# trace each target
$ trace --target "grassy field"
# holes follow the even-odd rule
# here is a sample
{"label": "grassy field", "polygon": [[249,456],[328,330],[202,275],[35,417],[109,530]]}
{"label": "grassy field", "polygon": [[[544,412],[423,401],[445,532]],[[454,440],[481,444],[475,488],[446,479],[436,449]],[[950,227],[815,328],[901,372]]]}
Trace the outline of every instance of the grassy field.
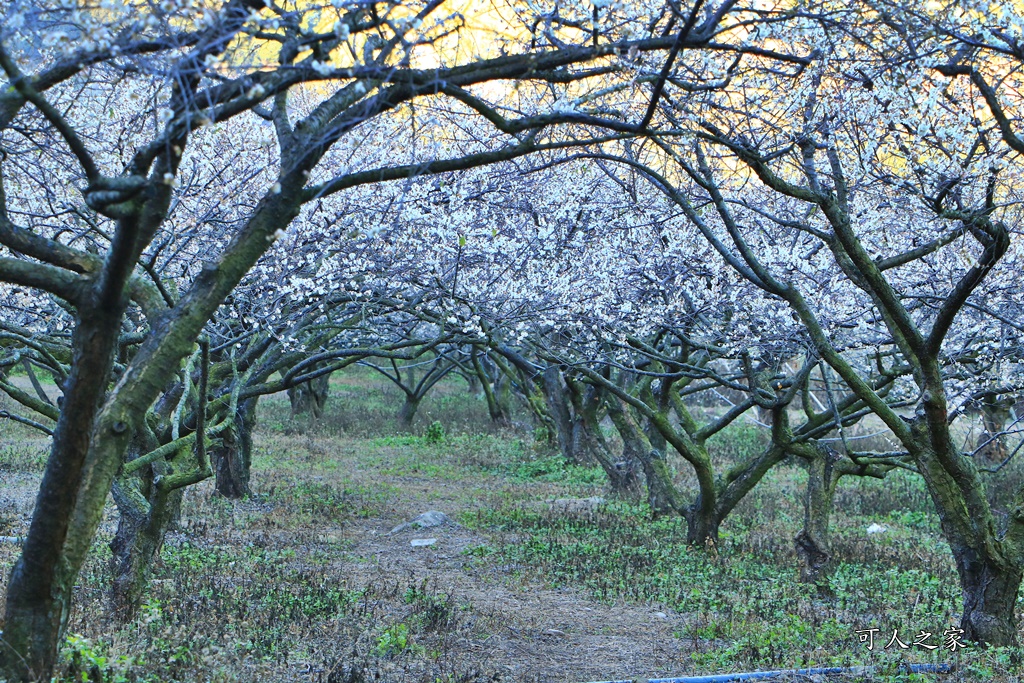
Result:
{"label": "grassy field", "polygon": [[[488,681],[584,681],[835,665],[877,665],[879,673],[837,680],[1021,681],[1021,652],[884,647],[895,629],[909,646],[922,631],[934,634],[927,643],[942,646],[942,632],[958,621],[959,591],[950,556],[922,486],[913,476],[901,472],[885,480],[843,480],[837,493],[833,549],[839,563],[829,599],[799,582],[793,539],[801,527],[804,472],[794,464],[778,467],[726,522],[716,554],[688,549],[681,519],[651,520],[644,504],[609,498],[600,470],[567,466],[534,440],[527,420],[503,432],[490,425],[485,404],[453,379],[425,399],[411,434],[399,434],[393,417],[401,402],[396,392],[365,371],[334,377],[326,416],[318,423],[291,419],[283,395],[261,401],[251,499],[235,503],[213,496],[210,481],[188,489],[179,527],[168,536],[143,611],[132,623],[117,624],[106,600],[108,543],[117,520],[112,505],[80,582],[63,662],[69,680],[141,681],[481,682]],[[0,436],[0,536],[25,533],[47,441],[16,425],[1,423]],[[756,427],[739,424],[723,436],[717,452],[727,457],[755,449],[764,437]],[[391,528],[428,510],[442,510],[455,524],[390,534]],[[946,677],[903,674],[901,662],[951,663],[956,669]],[[4,582],[17,553],[16,543],[0,543],[0,576]],[[870,651],[856,631],[878,628]],[[883,534],[866,534],[873,522],[888,528]],[[434,544],[415,548],[411,540],[432,538]]]}

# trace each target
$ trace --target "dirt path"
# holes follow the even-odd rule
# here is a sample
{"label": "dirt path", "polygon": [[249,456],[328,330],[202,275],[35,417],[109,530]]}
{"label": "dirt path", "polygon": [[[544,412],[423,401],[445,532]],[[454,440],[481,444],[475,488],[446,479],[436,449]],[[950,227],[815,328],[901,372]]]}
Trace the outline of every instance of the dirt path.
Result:
{"label": "dirt path", "polygon": [[[554,590],[514,580],[514,567],[486,565],[475,561],[463,551],[486,544],[491,539],[460,527],[447,526],[403,531],[390,536],[390,524],[376,520],[346,529],[346,536],[353,544],[350,553],[369,561],[355,564],[357,582],[384,578],[418,583],[426,579],[439,592],[449,594],[458,604],[470,604],[479,637],[461,644],[466,648],[483,656],[500,670],[504,669],[512,681],[598,681],[679,673],[687,657],[690,641],[673,635],[683,628],[682,617],[648,608],[598,603],[571,589]],[[411,547],[411,539],[437,538],[435,546]]]}
{"label": "dirt path", "polygon": [[[233,502],[224,514],[224,501],[212,496],[212,481],[190,488],[183,526],[169,535],[169,544],[190,543],[206,547],[231,546],[243,552],[247,544],[258,543],[299,552],[291,562],[302,563],[304,548],[331,547],[330,561],[322,573],[355,587],[386,584],[404,589],[421,584],[456,608],[459,627],[452,629],[444,648],[459,665],[452,670],[482,672],[480,678],[451,678],[455,681],[585,682],[676,675],[689,669],[690,638],[675,635],[686,630],[685,617],[653,607],[602,604],[573,589],[551,589],[520,575],[520,567],[502,565],[498,555],[479,556],[467,550],[501,544],[500,532],[478,531],[455,524],[390,533],[395,526],[433,508],[454,517],[480,508],[495,507],[513,495],[521,496],[523,485],[487,475],[441,480],[427,476],[384,474],[379,466],[367,466],[360,448],[346,449],[330,444],[340,466],[330,470],[256,471],[253,476],[258,495],[254,500]],[[308,520],[300,525],[277,526],[286,503],[275,502],[273,490],[296,485],[295,471],[304,485],[329,486],[336,491],[354,486],[389,487],[395,496],[375,508],[367,517],[350,517],[338,526]],[[0,471],[7,533],[25,533],[39,473]],[[335,682],[324,669],[304,670],[301,662],[293,661],[266,673],[278,680]],[[380,602],[374,633],[385,624],[409,618],[410,607],[399,596]],[[287,449],[293,457],[322,460],[316,443],[304,454],[309,440],[288,440]],[[98,549],[112,531],[117,512],[109,505]],[[17,555],[17,546],[8,543],[0,551],[5,572]],[[436,538],[434,546],[412,547],[411,539]],[[337,637],[327,647],[342,654],[347,644]],[[537,492],[540,506],[545,495],[561,493],[541,486]],[[255,675],[248,663],[238,666]]]}
{"label": "dirt path", "polygon": [[[691,638],[678,636],[688,628],[684,617],[659,607],[603,604],[572,588],[552,589],[518,575],[521,568],[501,564],[497,554],[479,558],[465,551],[475,548],[500,545],[502,532],[477,531],[455,524],[389,533],[397,525],[429,510],[440,510],[453,519],[517,499],[537,504],[567,495],[562,486],[515,482],[475,470],[441,478],[417,472],[432,465],[430,457],[417,453],[409,471],[394,473],[385,468],[412,456],[403,451],[384,454],[381,465],[373,465],[361,448],[340,448],[337,441],[299,438],[287,445],[336,458],[347,486],[390,487],[396,494],[367,519],[352,519],[340,529],[321,532],[345,544],[345,552],[331,570],[350,577],[354,586],[386,581],[406,586],[427,582],[434,592],[449,595],[453,603],[470,607],[463,612],[471,628],[459,630],[465,636],[453,646],[459,655],[478,660],[485,670],[498,672],[505,681],[581,682],[668,676],[690,670]],[[437,538],[436,545],[411,547],[411,539]],[[326,482],[339,475],[324,472]]]}

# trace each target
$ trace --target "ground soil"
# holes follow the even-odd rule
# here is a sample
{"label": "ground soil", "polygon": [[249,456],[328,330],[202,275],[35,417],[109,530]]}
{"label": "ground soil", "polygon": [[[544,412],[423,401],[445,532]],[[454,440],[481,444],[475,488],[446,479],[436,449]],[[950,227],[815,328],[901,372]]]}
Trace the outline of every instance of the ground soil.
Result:
{"label": "ground soil", "polygon": [[[427,529],[407,529],[391,535],[392,528],[428,510],[437,509],[454,518],[483,504],[476,498],[481,482],[448,479],[440,483],[428,477],[388,476],[373,467],[363,467],[355,449],[341,449],[342,468],[348,484],[383,485],[402,491],[374,516],[348,520],[342,525],[285,529],[265,524],[276,512],[266,500],[275,486],[273,473],[254,471],[255,499],[233,503],[236,522],[229,526],[209,522],[202,512],[214,499],[210,482],[204,482],[187,492],[198,508],[187,505],[181,527],[168,535],[168,545],[186,542],[212,546],[257,544],[302,550],[302,546],[326,544],[343,549],[324,573],[347,578],[349,585],[423,585],[463,607],[455,641],[447,644],[461,671],[480,670],[482,680],[525,681],[600,681],[676,675],[685,667],[691,641],[685,637],[685,617],[658,606],[612,605],[599,603],[573,589],[548,587],[521,575],[517,567],[477,561],[464,550],[497,542],[501,532],[477,532],[455,523]],[[7,542],[0,544],[0,595],[18,551],[14,538],[26,534],[40,473],[0,469],[0,504]],[[299,659],[271,673],[277,680],[327,681],[323,664]],[[97,538],[97,547],[110,540],[116,524],[116,510],[110,504]],[[383,607],[382,619],[400,618],[404,606],[399,599]],[[497,481],[484,483],[495,501],[502,499],[502,487]],[[72,629],[86,630],[80,620],[91,618],[77,609]],[[434,546],[412,547],[411,539],[436,538]],[[324,442],[310,448],[317,456],[336,444]],[[313,474],[309,478],[331,482],[333,477]],[[550,501],[565,495],[552,488]],[[197,525],[205,528],[197,541]],[[240,661],[254,676],[257,672]]]}
{"label": "ground soil", "polygon": [[[714,652],[726,642],[691,637],[697,633],[693,614],[676,613],[662,604],[605,604],[574,588],[549,586],[533,568],[504,564],[500,554],[477,554],[473,550],[517,542],[517,538],[488,524],[472,524],[477,512],[536,506],[551,507],[553,514],[578,514],[587,507],[589,496],[608,494],[599,487],[588,490],[509,476],[500,458],[469,449],[458,453],[408,437],[366,438],[336,430],[298,429],[274,415],[286,413],[284,397],[276,397],[277,413],[265,413],[257,433],[258,455],[254,465],[252,499],[229,502],[215,496],[211,480],[188,488],[180,526],[168,535],[165,552],[189,544],[200,548],[225,549],[242,559],[253,545],[274,551],[281,562],[334,585],[342,583],[354,589],[376,586],[372,608],[363,622],[327,618],[294,629],[294,649],[276,661],[259,660],[236,647],[248,635],[237,623],[228,625],[211,616],[197,615],[197,632],[159,632],[170,648],[197,636],[222,642],[198,668],[213,681],[292,681],[306,683],[480,683],[502,681],[583,683],[706,674],[690,658],[695,651]],[[26,534],[46,450],[46,438],[23,429],[0,463],[0,536],[12,539],[0,543],[0,601],[4,599],[7,576],[18,554],[17,538]],[[457,607],[458,624],[442,632],[413,633],[414,642],[423,644],[418,655],[388,658],[373,654],[382,627],[410,621],[411,607],[402,592],[419,585]],[[102,573],[86,568],[70,630],[99,640],[114,631],[105,621]],[[301,504],[310,491],[359,491],[359,510],[329,519],[303,513]],[[118,632],[110,643],[112,654],[153,647],[153,631],[141,619]],[[398,525],[433,509],[464,523],[390,533]],[[167,606],[181,595],[175,575],[159,565],[152,591]],[[111,502],[96,539],[97,558],[113,534],[118,515]],[[338,674],[357,649],[370,674],[356,679]],[[223,585],[250,580],[221,566]],[[451,660],[438,676],[436,651]],[[436,538],[434,545],[413,547],[410,540]],[[188,681],[196,669],[177,679]]]}
{"label": "ground soil", "polygon": [[[352,552],[373,560],[372,564],[356,565],[355,579],[373,580],[379,576],[418,584],[426,578],[438,591],[450,594],[457,602],[472,604],[474,617],[490,635],[481,639],[468,640],[460,645],[468,650],[482,654],[491,666],[506,670],[511,680],[592,681],[664,675],[679,671],[689,643],[673,634],[684,630],[683,617],[654,608],[600,604],[571,589],[554,590],[535,585],[509,582],[513,567],[476,567],[461,552],[489,541],[487,537],[459,528],[437,528],[388,534],[391,521],[370,520],[365,524],[348,528],[346,535],[354,542]],[[410,547],[411,538],[435,538],[438,542],[431,547]]]}

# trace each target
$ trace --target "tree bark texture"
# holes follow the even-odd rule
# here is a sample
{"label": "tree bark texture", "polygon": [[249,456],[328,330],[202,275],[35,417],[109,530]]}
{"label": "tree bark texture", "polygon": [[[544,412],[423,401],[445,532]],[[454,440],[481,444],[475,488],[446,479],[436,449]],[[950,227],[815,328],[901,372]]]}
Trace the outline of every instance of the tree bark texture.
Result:
{"label": "tree bark texture", "polygon": [[795,538],[796,549],[803,562],[799,576],[802,582],[814,584],[823,593],[829,593],[829,579],[832,569],[829,538],[829,528],[836,486],[840,477],[840,473],[828,453],[815,448],[818,454],[807,462],[808,476],[804,503],[805,511],[803,528]]}
{"label": "tree bark texture", "polygon": [[212,449],[210,455],[216,478],[215,488],[218,493],[229,499],[240,499],[250,495],[250,473],[253,443],[252,435],[256,420],[256,398],[249,398],[239,402],[234,425],[222,434],[222,445]]}

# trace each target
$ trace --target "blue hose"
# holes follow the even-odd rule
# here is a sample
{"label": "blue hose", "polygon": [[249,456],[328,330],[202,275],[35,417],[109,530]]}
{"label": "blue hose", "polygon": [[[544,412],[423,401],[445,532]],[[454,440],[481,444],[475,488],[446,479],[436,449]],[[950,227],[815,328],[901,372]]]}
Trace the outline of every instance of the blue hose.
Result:
{"label": "blue hose", "polygon": [[[730,683],[740,681],[766,680],[785,676],[800,675],[804,676],[817,675],[856,674],[870,674],[876,671],[878,667],[870,666],[856,666],[854,667],[832,667],[753,672],[670,678],[636,679],[599,682],[603,683]],[[948,673],[953,669],[947,664],[908,664],[901,667],[907,673]]]}

